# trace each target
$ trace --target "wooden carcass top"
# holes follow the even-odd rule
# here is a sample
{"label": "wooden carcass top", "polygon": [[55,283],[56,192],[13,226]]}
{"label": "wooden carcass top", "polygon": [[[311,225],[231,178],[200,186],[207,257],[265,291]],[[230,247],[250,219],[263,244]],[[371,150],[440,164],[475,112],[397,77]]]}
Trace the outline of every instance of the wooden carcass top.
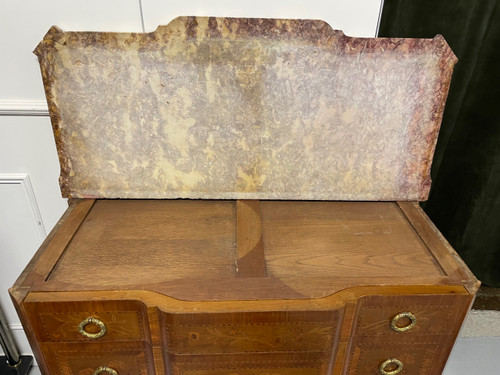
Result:
{"label": "wooden carcass top", "polygon": [[27,292],[130,291],[130,296],[138,297],[137,291],[147,291],[185,301],[285,300],[330,301],[321,299],[341,293],[378,293],[384,286],[408,293],[475,293],[480,284],[450,246],[443,238],[416,202],[358,202],[187,200],[100,200],[84,199],[71,206],[17,282],[11,293],[21,301]]}
{"label": "wooden carcass top", "polygon": [[351,38],[322,21],[310,20],[181,17],[151,33],[64,32],[54,26],[35,50],[40,62],[61,165],[61,186],[64,197],[131,198],[159,198],[422,201],[427,199],[430,186],[430,167],[453,67],[457,59],[442,37],[425,39]]}

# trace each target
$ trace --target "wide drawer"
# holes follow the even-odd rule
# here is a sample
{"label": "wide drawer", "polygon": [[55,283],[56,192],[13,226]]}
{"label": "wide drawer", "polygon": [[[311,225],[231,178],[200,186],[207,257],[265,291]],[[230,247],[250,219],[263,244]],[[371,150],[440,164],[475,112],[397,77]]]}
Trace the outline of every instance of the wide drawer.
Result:
{"label": "wide drawer", "polygon": [[167,374],[176,375],[314,375],[325,374],[329,364],[321,353],[250,353],[248,354],[229,354],[188,356],[184,355],[179,356],[167,354],[165,362],[168,363]]}
{"label": "wide drawer", "polygon": [[263,312],[241,313],[197,314],[161,314],[162,330],[165,349],[172,354],[187,355],[238,353],[298,352],[317,352],[330,353],[334,345],[340,315],[339,311],[295,312]]}
{"label": "wide drawer", "polygon": [[50,375],[93,375],[97,373],[101,375],[155,375],[154,366],[150,344],[145,342],[135,342],[111,343],[47,343],[40,345],[46,359]]}
{"label": "wide drawer", "polygon": [[39,302],[25,303],[26,309],[34,331],[39,341],[44,342],[99,341],[125,341],[150,340],[146,309],[142,303],[138,301],[83,301],[81,302]]}
{"label": "wide drawer", "polygon": [[425,335],[456,335],[471,302],[471,295],[420,295],[416,296],[371,296],[363,297],[358,303],[354,336],[369,336],[390,335],[395,336],[391,340],[397,337]]}

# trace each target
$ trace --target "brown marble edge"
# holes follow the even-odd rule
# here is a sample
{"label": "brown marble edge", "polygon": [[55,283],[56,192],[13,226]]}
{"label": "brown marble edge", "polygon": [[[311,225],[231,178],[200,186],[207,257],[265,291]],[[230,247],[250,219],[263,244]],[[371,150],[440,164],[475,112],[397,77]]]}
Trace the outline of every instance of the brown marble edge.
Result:
{"label": "brown marble edge", "polygon": [[429,147],[428,152],[425,156],[424,163],[422,163],[422,174],[425,178],[427,182],[425,188],[423,185],[422,190],[426,189],[425,196],[418,200],[422,201],[426,201],[429,195],[431,186],[431,167],[440,129],[451,82],[454,66],[458,61],[458,59],[445,40],[441,35],[437,35],[434,39],[438,41],[438,43],[442,44],[441,51],[443,55],[439,62],[441,75],[439,76],[440,85],[436,91],[436,95],[439,99],[434,101],[432,111],[432,116],[434,124],[433,131],[426,136]]}
{"label": "brown marble edge", "polygon": [[[165,35],[164,42],[168,43],[168,38],[175,34],[189,38],[197,37],[198,20],[208,20],[208,27],[203,38],[224,38],[223,32],[217,32],[223,25],[232,33],[239,37],[243,36],[254,37],[258,36],[273,37],[281,39],[285,36],[297,38],[298,34],[309,41],[314,35],[316,44],[323,42],[322,46],[331,46],[331,42],[336,41],[343,53],[357,54],[362,52],[395,51],[405,52],[416,51],[422,53],[434,52],[440,55],[441,78],[432,110],[433,122],[430,133],[418,135],[425,137],[428,147],[424,160],[413,159],[415,165],[409,165],[404,173],[410,175],[416,172],[422,177],[421,190],[418,196],[403,197],[399,196],[395,199],[379,197],[374,200],[427,200],[430,189],[430,168],[452,73],[453,66],[457,59],[442,36],[438,35],[432,39],[386,38],[361,38],[345,36],[342,31],[334,30],[326,22],[319,20],[298,20],[246,18],[196,17],[178,17],[165,26],[161,26],[151,33],[80,32],[64,32],[56,26],[52,27],[34,51],[39,59],[46,96],[61,167],[60,184],[63,197],[84,198],[97,196],[93,193],[85,194],[73,192],[67,179],[71,171],[71,163],[60,134],[60,123],[61,119],[53,92],[54,77],[52,62],[54,58],[55,44],[98,45],[105,47],[119,47],[121,42],[127,45],[142,38],[145,44],[158,43],[161,35]],[[140,196],[146,198],[190,198],[181,194],[170,197],[163,192],[160,196]],[[325,199],[343,200],[346,195],[341,195],[325,197]],[[259,193],[241,194],[247,199],[253,199]],[[413,132],[419,132],[418,121],[414,120]],[[225,198],[208,194],[206,199]],[[404,185],[401,190],[403,194],[409,194]],[[176,34],[172,30],[175,26],[179,27]],[[204,193],[194,198],[205,198]],[[286,199],[284,194],[276,199]],[[241,199],[234,195],[228,198]],[[370,196],[365,200],[373,200]],[[316,196],[318,200],[324,199]]]}
{"label": "brown marble edge", "polygon": [[43,39],[37,46],[33,52],[38,58],[40,66],[45,95],[47,102],[57,151],[60,164],[60,173],[59,182],[63,198],[71,198],[69,190],[64,182],[64,176],[68,176],[71,170],[70,159],[66,152],[61,135],[60,123],[61,119],[57,105],[53,95],[54,73],[54,66],[53,62],[54,56],[54,45],[61,37],[63,32],[58,26],[52,26]]}
{"label": "brown marble edge", "polygon": [[[417,143],[413,143],[413,149],[408,143],[406,148],[412,155],[418,156],[409,158],[409,162],[406,166],[406,170],[402,171],[408,178],[401,178],[402,181],[409,181],[409,176],[416,175],[421,176],[420,198],[414,200],[423,201],[427,201],[431,186],[431,166],[444,109],[453,70],[454,66],[458,60],[442,35],[437,35],[432,39],[431,50],[435,55],[439,57],[438,61],[440,74],[437,79],[434,91],[432,106],[430,110],[430,119],[423,127],[422,122],[426,121],[420,118],[429,115],[429,114],[419,109],[413,117],[409,131],[412,136],[408,139],[421,139],[426,146],[425,149],[415,147],[421,145]],[[420,90],[418,92],[415,100],[419,107],[424,98]],[[408,39],[410,43],[418,39]]]}
{"label": "brown marble edge", "polygon": [[[146,43],[168,43],[168,39],[174,37],[183,37],[187,39],[200,39],[215,38],[232,39],[236,37],[241,37],[285,40],[290,39],[302,39],[324,47],[330,46],[335,42],[339,43],[343,53],[376,52],[396,51],[403,52],[420,52],[424,54],[432,51],[439,52],[445,58],[450,58],[456,63],[456,58],[447,43],[441,35],[437,35],[433,38],[398,38],[356,37],[347,36],[340,30],[335,30],[326,21],[314,19],[247,18],[179,16],[166,25],[158,26],[156,30],[148,33],[126,32],[72,31],[64,31],[53,25],[33,52],[40,57],[44,49],[53,48],[56,43],[69,46],[83,46],[90,45],[111,48],[128,48],[129,44],[136,41]],[[200,20],[206,20],[208,27],[201,28]],[[221,31],[230,32],[225,34]]]}

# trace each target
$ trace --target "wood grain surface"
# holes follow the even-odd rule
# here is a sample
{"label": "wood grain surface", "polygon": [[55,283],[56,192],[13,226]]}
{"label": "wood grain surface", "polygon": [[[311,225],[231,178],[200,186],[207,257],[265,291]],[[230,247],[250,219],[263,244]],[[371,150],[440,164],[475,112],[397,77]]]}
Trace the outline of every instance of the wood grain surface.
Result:
{"label": "wood grain surface", "polygon": [[238,276],[246,277],[251,276],[255,277],[267,275],[266,270],[266,262],[264,252],[264,247],[262,237],[262,226],[260,208],[260,204],[258,200],[239,200],[236,202],[237,222],[237,251],[238,257],[237,262],[237,272]]}
{"label": "wood grain surface", "polygon": [[376,202],[261,202],[264,245],[268,270],[269,274],[278,277],[293,275],[302,280],[311,276],[324,277],[348,277],[354,274],[360,278],[374,275],[385,277],[440,276],[442,272],[428,249],[415,232],[405,217],[394,203]]}
{"label": "wood grain surface", "polygon": [[79,284],[108,286],[144,285],[172,280],[214,278],[224,278],[235,274],[236,246],[235,202],[221,201],[159,201],[123,200],[121,201],[98,201],[89,216],[67,248],[56,269],[50,276],[50,280]]}
{"label": "wood grain surface", "polygon": [[[265,201],[258,203],[227,201],[98,201],[65,249],[51,255],[58,260],[47,265],[46,282],[40,280],[42,290],[84,290],[90,287],[99,291],[117,287],[131,289],[146,288],[181,299],[200,300],[221,299],[306,298],[326,296],[344,288],[368,284],[419,285],[443,284],[455,277],[460,267],[441,242],[424,242],[406,215],[397,204],[388,202],[295,202]],[[251,228],[246,235],[241,234],[244,228]],[[245,273],[245,277],[237,277],[239,272]]]}

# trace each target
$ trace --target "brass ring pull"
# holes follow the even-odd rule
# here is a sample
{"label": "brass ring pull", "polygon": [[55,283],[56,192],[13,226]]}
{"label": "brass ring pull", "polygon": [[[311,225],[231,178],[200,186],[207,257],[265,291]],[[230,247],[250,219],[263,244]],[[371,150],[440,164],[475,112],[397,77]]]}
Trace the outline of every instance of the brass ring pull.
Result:
{"label": "brass ring pull", "polygon": [[[79,333],[88,338],[95,339],[99,338],[105,335],[107,330],[105,324],[100,320],[96,318],[92,317],[89,317],[80,322],[79,327],[78,326]],[[85,326],[89,325],[87,324],[93,324],[99,327],[100,331],[96,333],[90,333],[85,330]]]}
{"label": "brass ring pull", "polygon": [[[403,370],[403,363],[399,360],[395,358],[390,358],[392,359],[388,359],[379,365],[379,373],[382,375],[393,375],[397,374]],[[387,366],[391,366],[392,369],[386,370]]]}
{"label": "brass ring pull", "polygon": [[[414,314],[410,312],[403,312],[395,315],[391,320],[390,325],[391,329],[397,332],[404,332],[409,330],[415,326],[416,324],[416,318]],[[398,326],[397,323],[400,319],[402,319],[405,318],[409,319],[410,323],[404,326]]]}
{"label": "brass ring pull", "polygon": [[111,375],[118,375],[118,372],[114,369],[110,367],[106,366],[100,366],[94,371],[93,375],[99,375],[103,373],[105,373]]}

